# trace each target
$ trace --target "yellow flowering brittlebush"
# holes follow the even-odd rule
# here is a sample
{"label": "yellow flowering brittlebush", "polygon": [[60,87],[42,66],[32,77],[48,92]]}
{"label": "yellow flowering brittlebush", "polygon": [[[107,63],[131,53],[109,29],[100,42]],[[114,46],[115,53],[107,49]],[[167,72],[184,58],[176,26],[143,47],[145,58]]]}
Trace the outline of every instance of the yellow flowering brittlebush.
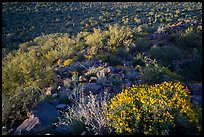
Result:
{"label": "yellow flowering brittlebush", "polygon": [[177,119],[180,117],[185,117],[189,123],[198,123],[198,117],[196,112],[192,109],[192,105],[190,101],[189,90],[179,82],[164,82],[160,84],[150,85],[143,85],[128,87],[111,99],[108,108],[107,114],[107,118],[110,122],[112,127],[115,128],[116,132],[122,134],[156,134],[154,135],[161,134],[171,134],[169,129],[173,130],[177,123]]}

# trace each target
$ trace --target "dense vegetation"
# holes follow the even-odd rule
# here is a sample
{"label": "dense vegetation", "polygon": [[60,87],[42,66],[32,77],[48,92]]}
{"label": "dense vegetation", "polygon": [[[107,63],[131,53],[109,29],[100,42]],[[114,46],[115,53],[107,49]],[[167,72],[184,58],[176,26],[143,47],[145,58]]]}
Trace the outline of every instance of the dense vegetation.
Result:
{"label": "dense vegetation", "polygon": [[129,87],[125,89],[119,94],[115,97],[111,99],[111,103],[108,109],[107,117],[111,122],[111,126],[115,128],[117,133],[124,134],[122,133],[129,134],[137,134],[152,135],[171,134],[179,131],[174,130],[177,126],[181,126],[183,129],[187,128],[188,122],[198,126],[197,128],[202,129],[198,125],[198,118],[196,112],[192,108],[189,98],[189,91],[183,85],[178,82],[173,83],[171,82],[165,82],[160,84],[156,84],[152,86],[146,85],[142,85]]}
{"label": "dense vegetation", "polygon": [[[192,129],[185,134],[200,134],[202,128],[200,123],[201,111],[202,108],[194,105],[191,100],[192,91],[188,89],[188,84],[193,82],[202,83],[202,3],[190,2],[183,3],[179,2],[155,2],[147,3],[143,2],[123,3],[118,2],[102,3],[104,2],[79,3],[27,2],[19,3],[2,3],[3,46],[2,61],[2,118],[2,123],[6,128],[10,129],[14,123],[25,119],[25,114],[29,111],[41,101],[46,101],[52,104],[58,98],[60,103],[69,104],[70,107],[62,113],[61,120],[56,124],[60,127],[62,123],[68,127],[71,126],[72,132],[67,132],[71,130],[49,131],[54,134],[81,134],[85,129],[93,134],[180,134],[183,129]],[[83,88],[91,83],[95,83],[101,89],[100,93],[85,94]],[[47,88],[53,88],[53,93],[47,93]],[[77,132],[76,127],[81,127]]]}

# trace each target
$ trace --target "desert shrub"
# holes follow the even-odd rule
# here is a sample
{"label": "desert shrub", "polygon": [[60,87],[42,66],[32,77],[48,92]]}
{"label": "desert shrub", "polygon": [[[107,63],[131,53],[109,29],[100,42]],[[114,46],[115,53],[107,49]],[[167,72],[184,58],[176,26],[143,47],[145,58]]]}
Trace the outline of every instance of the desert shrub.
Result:
{"label": "desert shrub", "polygon": [[127,46],[131,44],[133,39],[132,40],[133,34],[133,33],[131,29],[131,28],[124,26],[120,27],[118,24],[114,24],[114,25],[111,26],[110,24],[108,27],[109,30],[108,35],[109,39],[108,41],[108,45],[111,51],[115,51],[115,50],[118,46],[125,45]]}
{"label": "desert shrub", "polygon": [[[111,84],[115,86],[121,85],[122,79],[121,81],[121,77],[117,76],[110,74],[112,75],[107,76],[107,80],[110,81]],[[104,84],[103,82],[102,86]]]}
{"label": "desert shrub", "polygon": [[179,74],[173,71],[171,71],[168,67],[163,70],[166,76],[170,78],[168,79],[174,80],[183,81],[183,77]]}
{"label": "desert shrub", "polygon": [[103,33],[100,29],[96,29],[94,28],[93,30],[94,32],[90,34],[86,37],[85,38],[86,42],[85,42],[87,45],[94,46],[102,47],[103,45],[103,41],[105,38],[104,34]]}
{"label": "desert shrub", "polygon": [[113,24],[115,25],[109,25],[107,31],[102,31],[99,29],[93,29],[94,32],[90,34],[86,37],[85,38],[86,42],[84,42],[88,45],[93,46],[98,48],[93,51],[97,53],[98,50],[102,48],[105,49],[105,47],[108,51],[113,52],[115,52],[117,48],[117,47],[122,46],[127,46],[131,44],[133,39],[132,40],[133,34],[132,29],[126,26],[122,26],[122,27],[117,24]]}
{"label": "desert shrub", "polygon": [[181,70],[182,68],[181,72],[181,75],[187,80],[202,80],[202,50],[195,49],[194,48],[193,53],[192,59],[191,59],[183,64],[182,63]]}
{"label": "desert shrub", "polygon": [[114,66],[119,65],[123,65],[124,60],[123,62],[124,58],[122,58],[114,54],[108,54],[106,55],[107,57],[105,61],[106,62]]}
{"label": "desert shrub", "polygon": [[197,48],[201,46],[202,46],[202,37],[198,35],[201,35],[197,33],[196,32],[193,28],[187,28],[185,32],[180,32],[177,36],[174,34],[171,35],[175,35],[173,42],[175,45],[176,46],[186,49],[193,48]]}
{"label": "desert shrub", "polygon": [[[44,36],[40,37],[36,37],[33,41],[27,42],[22,44],[20,49],[9,54],[4,58],[2,62],[2,66],[3,94],[10,96],[12,96],[14,89],[16,89],[21,86],[23,87],[27,87],[32,86],[38,88],[43,88],[50,85],[51,80],[54,78],[53,67],[54,69],[55,64],[59,63],[58,59],[60,59],[65,62],[64,66],[65,65],[71,64],[64,60],[71,57],[71,55],[74,50],[73,46],[77,44],[75,40],[70,38],[67,34],[60,34],[56,33],[58,34],[51,34]],[[80,47],[75,46],[78,48]],[[71,60],[68,61],[71,62]]]}
{"label": "desert shrub", "polygon": [[74,113],[73,109],[69,109],[67,113],[66,111],[59,120],[60,120],[57,124],[57,130],[54,131],[54,134],[61,135],[81,135],[82,133],[85,129],[85,125],[82,120],[78,118],[78,116]]}
{"label": "desert shrub", "polygon": [[123,65],[123,62],[128,60],[128,61],[132,59],[130,54],[128,53],[124,47],[118,47],[115,51],[115,53],[105,52],[98,54],[97,56],[99,59],[100,60],[103,62],[109,63],[109,64],[117,66],[115,65]]}
{"label": "desert shrub", "polygon": [[69,99],[72,93],[70,90],[62,90],[64,91],[60,91],[58,94],[58,100],[59,102],[57,103],[62,104],[69,104],[70,102],[70,100]]}
{"label": "desert shrub", "polygon": [[161,46],[161,47],[155,45],[153,46],[152,46],[149,52],[152,57],[154,58],[160,63],[165,66],[171,65],[172,61],[175,60],[180,59],[182,55],[182,51],[178,48],[172,45]]}
{"label": "desert shrub", "polygon": [[139,69],[139,78],[143,84],[144,83],[153,84],[163,82],[163,77],[165,73],[164,71],[165,67],[160,66],[155,59],[153,60],[150,58],[142,54],[137,54],[137,59],[142,61],[144,65],[144,66],[137,65],[139,66],[138,71]]}
{"label": "desert shrub", "polygon": [[21,89],[23,88],[20,88],[16,89],[13,97],[7,98],[9,97],[5,98],[3,96],[2,107],[2,125],[10,123],[11,125],[12,126],[14,122],[19,121],[25,120],[27,116],[26,115],[27,112],[31,111],[32,108],[39,102],[45,99],[45,96],[42,95],[38,92],[41,92],[37,89],[31,88]]}
{"label": "desert shrub", "polygon": [[137,86],[128,87],[111,99],[108,107],[106,116],[109,121],[110,125],[114,128],[118,134],[139,134],[152,135],[171,134],[174,132],[176,134],[178,133],[173,131],[175,131],[177,126],[182,126],[179,128],[186,128],[190,126],[195,128],[197,126],[199,129],[197,114],[194,109],[190,101],[189,90],[179,82],[164,82],[160,84],[150,85],[145,84]]}
{"label": "desert shrub", "polygon": [[135,79],[136,81],[138,77],[138,73],[134,70],[126,72],[125,77],[127,79],[133,82],[135,82]]}
{"label": "desert shrub", "polygon": [[37,88],[41,88],[49,84],[50,81],[53,77],[52,69],[50,67],[46,66],[45,67],[44,59],[39,57],[34,55],[36,54],[34,50],[33,50],[30,52],[22,54],[18,52],[14,55],[9,55],[3,60],[2,77],[3,94],[10,96],[14,96],[12,95],[14,91],[14,90],[21,86],[25,87],[32,86],[36,87]]}
{"label": "desert shrub", "polygon": [[77,34],[77,38],[82,39],[86,37],[91,33],[88,32],[80,32]]}
{"label": "desert shrub", "polygon": [[136,44],[135,45],[131,45],[130,48],[130,52],[133,54],[137,52],[144,52],[150,49],[151,46],[148,42],[148,41],[140,37],[138,39],[137,37]]}
{"label": "desert shrub", "polygon": [[[67,122],[72,120],[73,119],[78,120],[76,121],[81,121],[86,125],[86,129],[96,135],[101,135],[108,134],[113,130],[108,126],[108,122],[106,119],[105,114],[106,116],[107,101],[109,98],[109,97],[106,93],[103,97],[102,95],[98,96],[90,94],[90,95],[86,97],[84,96],[83,95],[79,97],[79,100],[76,100],[74,101],[76,106],[70,108],[68,113],[65,115],[69,115],[70,116],[69,119],[65,120]],[[76,96],[75,98],[77,98]]]}

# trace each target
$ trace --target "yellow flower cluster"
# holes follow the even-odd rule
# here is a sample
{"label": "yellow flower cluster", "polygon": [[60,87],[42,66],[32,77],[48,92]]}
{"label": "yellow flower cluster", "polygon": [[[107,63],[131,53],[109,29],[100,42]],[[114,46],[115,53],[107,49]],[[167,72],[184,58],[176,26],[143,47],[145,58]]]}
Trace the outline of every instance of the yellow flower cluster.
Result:
{"label": "yellow flower cluster", "polygon": [[189,92],[187,88],[183,86],[180,82],[164,82],[160,84],[150,85],[146,85],[148,84],[143,85],[128,87],[111,99],[110,104],[108,108],[107,114],[107,118],[110,122],[112,127],[114,127],[118,133],[127,134],[143,133],[144,134],[162,134],[162,132],[174,127],[175,127],[176,123],[176,115],[180,115],[187,118],[189,122],[193,122],[198,123],[197,116],[195,112],[192,108],[189,96]]}
{"label": "yellow flower cluster", "polygon": [[68,59],[64,61],[64,66],[69,66],[73,61],[73,59]]}

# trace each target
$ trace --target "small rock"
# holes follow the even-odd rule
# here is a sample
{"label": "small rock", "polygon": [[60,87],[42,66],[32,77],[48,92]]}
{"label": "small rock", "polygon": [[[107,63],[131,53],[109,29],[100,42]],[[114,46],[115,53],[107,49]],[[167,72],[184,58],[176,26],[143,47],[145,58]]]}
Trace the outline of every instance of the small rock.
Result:
{"label": "small rock", "polygon": [[97,81],[97,77],[91,77],[89,81],[89,83],[95,83]]}
{"label": "small rock", "polygon": [[28,113],[29,118],[28,118],[25,120],[23,122],[15,131],[13,134],[16,135],[24,135],[27,134],[25,135],[29,134],[30,131],[38,124],[40,124],[40,121],[38,117],[34,117],[34,114],[32,113]]}
{"label": "small rock", "polygon": [[54,88],[52,87],[47,87],[49,88],[45,88],[45,94],[48,95],[52,95],[51,90]]}
{"label": "small rock", "polygon": [[92,94],[98,94],[99,92],[102,88],[103,87],[99,85],[94,83],[89,83],[85,85],[82,91],[83,91],[84,95],[89,95],[91,91]]}
{"label": "small rock", "polygon": [[45,94],[47,95],[51,95],[57,93],[57,90],[52,87],[47,87],[49,88],[45,88]]}
{"label": "small rock", "polygon": [[87,80],[84,76],[80,76],[79,78],[79,82],[87,82]]}
{"label": "small rock", "polygon": [[113,67],[109,66],[108,68],[107,66],[107,73],[114,73],[115,69]]}
{"label": "small rock", "polygon": [[56,93],[55,92],[52,96],[53,99],[58,97],[58,94]]}
{"label": "small rock", "polygon": [[66,89],[66,88],[62,86],[58,86],[57,90],[60,91],[62,91]]}
{"label": "small rock", "polygon": [[110,67],[104,68],[100,71],[101,76],[104,77],[114,72],[114,71],[113,67],[112,67],[108,66]]}

